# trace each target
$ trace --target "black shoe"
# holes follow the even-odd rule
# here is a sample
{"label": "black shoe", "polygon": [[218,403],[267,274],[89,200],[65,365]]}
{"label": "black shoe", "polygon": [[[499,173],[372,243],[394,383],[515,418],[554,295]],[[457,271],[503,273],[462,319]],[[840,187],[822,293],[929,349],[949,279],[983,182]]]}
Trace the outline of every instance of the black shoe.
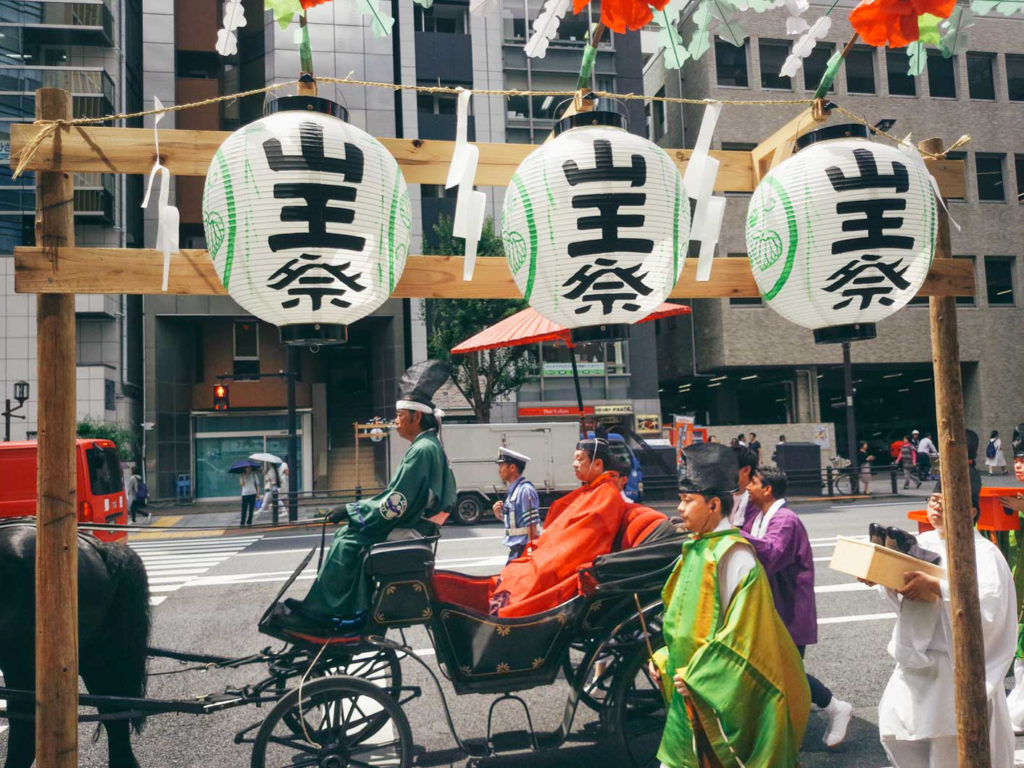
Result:
{"label": "black shoe", "polygon": [[886,532],[886,528],[880,524],[874,523],[869,524],[869,541],[880,546],[885,546]]}
{"label": "black shoe", "polygon": [[889,548],[903,553],[908,554],[911,546],[916,545],[916,538],[907,532],[899,528],[893,527],[886,528],[886,537],[885,546]]}

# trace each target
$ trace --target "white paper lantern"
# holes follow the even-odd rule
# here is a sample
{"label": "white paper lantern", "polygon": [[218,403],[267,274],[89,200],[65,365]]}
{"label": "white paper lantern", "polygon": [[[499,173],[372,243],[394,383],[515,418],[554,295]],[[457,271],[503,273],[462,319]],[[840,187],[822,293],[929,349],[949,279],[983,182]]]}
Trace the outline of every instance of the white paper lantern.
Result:
{"label": "white paper lantern", "polygon": [[[818,343],[875,338],[874,324],[895,312],[915,296],[927,276],[934,250],[937,228],[936,200],[925,164],[890,145],[861,138],[839,138],[812,143],[768,173],[755,190],[748,209],[746,232],[748,255],[757,284],[768,305],[794,323],[813,330]],[[857,133],[860,126],[834,126],[824,136]]]}
{"label": "white paper lantern", "polygon": [[346,341],[346,326],[374,311],[390,296],[404,269],[409,247],[411,210],[406,182],[395,159],[376,138],[338,118],[344,110],[323,98],[285,97],[275,101],[277,111],[234,132],[217,151],[208,171],[203,198],[203,218],[209,252],[221,281],[238,304],[257,317],[278,326],[286,343],[336,343]]}
{"label": "white paper lantern", "polygon": [[574,330],[577,339],[588,335],[575,329],[634,323],[649,315],[667,297],[678,279],[687,251],[690,226],[689,204],[678,168],[660,146],[620,129],[621,117],[611,113],[587,113],[571,119],[578,127],[569,127],[530,154],[517,169],[506,192],[502,221],[502,238],[508,264],[520,291],[536,311],[546,318]]}

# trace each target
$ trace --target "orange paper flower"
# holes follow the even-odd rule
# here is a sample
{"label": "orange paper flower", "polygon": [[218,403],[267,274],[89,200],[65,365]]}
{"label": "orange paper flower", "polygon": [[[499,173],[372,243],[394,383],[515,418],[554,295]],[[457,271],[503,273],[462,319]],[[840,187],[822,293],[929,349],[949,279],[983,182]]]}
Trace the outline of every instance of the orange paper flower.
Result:
{"label": "orange paper flower", "polygon": [[[668,4],[668,0],[606,0],[602,0],[601,7],[601,23],[613,31],[622,34],[629,30],[637,30],[642,28],[653,19],[651,6],[660,11]],[[577,14],[588,5],[590,0],[573,0],[573,12]]]}
{"label": "orange paper flower", "polygon": [[920,35],[918,23],[919,16],[929,14],[942,18],[949,18],[955,5],[955,0],[866,0],[852,10],[849,16],[852,25],[863,41],[874,46],[904,47],[918,40]]}
{"label": "orange paper flower", "polygon": [[331,0],[300,0],[301,5],[303,9],[306,9],[320,5],[330,1]]}

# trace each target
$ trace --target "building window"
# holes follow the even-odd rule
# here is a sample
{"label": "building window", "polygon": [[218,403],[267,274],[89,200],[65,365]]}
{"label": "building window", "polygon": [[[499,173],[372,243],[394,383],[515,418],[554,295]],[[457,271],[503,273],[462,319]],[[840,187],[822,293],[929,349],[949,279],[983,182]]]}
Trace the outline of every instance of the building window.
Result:
{"label": "building window", "polygon": [[956,98],[955,57],[947,58],[937,51],[928,51],[927,60],[927,69],[929,84],[929,95],[936,98]]}
{"label": "building window", "polygon": [[417,112],[427,114],[452,115],[456,115],[456,97],[447,94],[417,93]]}
{"label": "building window", "polygon": [[[804,73],[804,86],[806,90],[815,91],[825,74],[828,62],[834,53],[835,45],[830,43],[818,43],[812,52],[804,61],[803,67]],[[834,92],[835,87],[834,83],[829,88],[829,92]]]}
{"label": "building window", "polygon": [[424,8],[418,4],[414,4],[414,24],[416,32],[433,32],[449,34],[466,34],[468,26],[468,5],[436,3],[429,8]]}
{"label": "building window", "polygon": [[715,42],[715,51],[717,82],[718,86],[748,87],[747,54],[747,44],[737,47],[716,37]]}
{"label": "building window", "polygon": [[254,320],[247,320],[234,322],[234,348],[233,375],[235,380],[254,380],[259,378],[260,369],[259,362],[259,329],[258,322]]}
{"label": "building window", "polygon": [[967,53],[967,62],[969,94],[971,99],[982,100],[995,100],[993,69],[993,55],[984,53]]}
{"label": "building window", "polygon": [[759,46],[761,77],[761,89],[776,90],[792,90],[792,82],[790,76],[782,77],[779,73],[789,54],[789,45],[786,41],[760,40]]}
{"label": "building window", "polygon": [[985,154],[977,153],[975,157],[977,178],[978,196],[979,201],[992,201],[1005,202],[1005,189],[1003,177],[1003,154]]}
{"label": "building window", "polygon": [[[648,104],[647,116],[648,118],[648,130],[649,136],[652,141],[656,141],[665,135],[667,129],[666,124],[666,106],[665,102],[659,101],[653,101]],[[661,87],[654,96],[661,98],[665,98],[665,88]]]}
{"label": "building window", "polygon": [[1024,101],[1024,55],[1006,54],[1005,59],[1006,72],[1008,91],[1008,96],[1011,101]]}
{"label": "building window", "polygon": [[1024,155],[1015,155],[1014,160],[1017,195],[1017,203],[1024,203]]}
{"label": "building window", "polygon": [[1014,306],[1014,265],[1015,257],[1009,256],[986,256],[984,260],[985,264],[987,297],[989,306]]}
{"label": "building window", "polygon": [[[743,297],[741,298],[730,298],[729,301],[730,306],[750,306],[759,307],[763,305],[762,299],[759,297]],[[726,257],[733,258],[738,258],[747,259],[749,254],[743,253],[728,253]]]}
{"label": "building window", "polygon": [[888,89],[889,95],[916,96],[915,78],[909,74],[909,60],[904,49],[886,50],[886,62]]}
{"label": "building window", "polygon": [[846,63],[847,91],[851,93],[868,94],[875,94],[874,48],[860,47],[855,47],[847,54]]}
{"label": "building window", "polygon": [[[976,306],[976,294],[972,294],[971,296],[959,296],[955,298],[955,301],[958,306]],[[972,267],[972,272],[975,278],[975,285],[977,285],[976,262],[976,257],[972,255],[954,255],[954,258],[959,259],[970,260]]]}

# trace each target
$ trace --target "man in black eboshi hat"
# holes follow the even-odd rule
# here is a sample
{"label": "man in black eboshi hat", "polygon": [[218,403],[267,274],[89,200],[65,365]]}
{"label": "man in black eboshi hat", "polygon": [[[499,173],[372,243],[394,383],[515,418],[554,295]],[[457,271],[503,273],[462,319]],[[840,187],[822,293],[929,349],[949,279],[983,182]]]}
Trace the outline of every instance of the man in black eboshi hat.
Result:
{"label": "man in black eboshi hat", "polygon": [[337,508],[329,515],[332,522],[348,522],[335,535],[316,580],[304,600],[285,600],[286,611],[278,611],[271,620],[279,628],[298,631],[326,625],[335,629],[356,628],[366,619],[372,595],[372,584],[362,568],[363,555],[371,545],[385,540],[394,528],[414,528],[425,534],[435,532],[438,526],[429,518],[452,508],[456,497],[455,480],[438,435],[443,412],[434,405],[432,397],[450,376],[450,368],[440,361],[431,360],[411,366],[400,379],[397,405],[396,430],[399,436],[412,443],[386,489],[376,496]]}

